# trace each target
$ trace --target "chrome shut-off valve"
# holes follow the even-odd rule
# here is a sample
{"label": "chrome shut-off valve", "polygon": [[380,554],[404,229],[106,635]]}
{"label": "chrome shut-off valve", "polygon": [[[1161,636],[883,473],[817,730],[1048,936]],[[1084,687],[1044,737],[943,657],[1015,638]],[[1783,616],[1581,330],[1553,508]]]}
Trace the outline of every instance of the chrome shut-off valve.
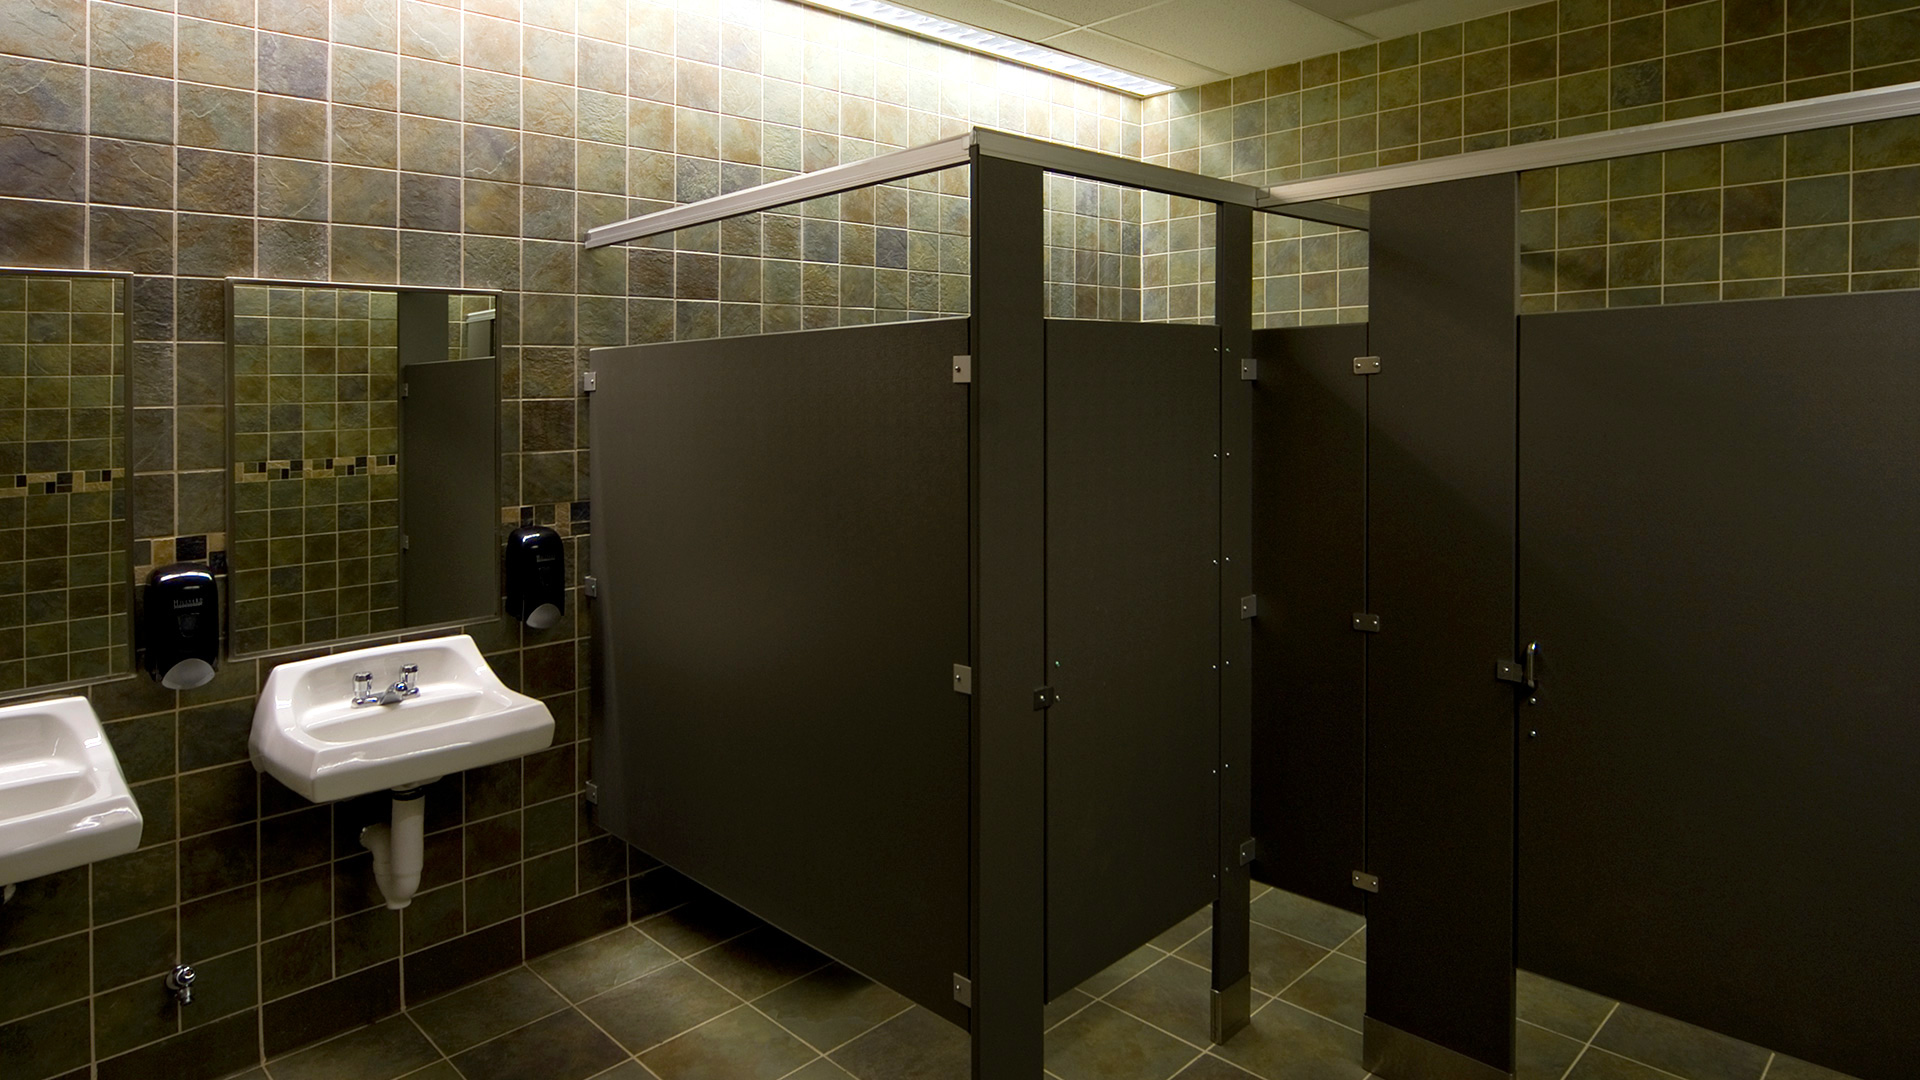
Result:
{"label": "chrome shut-off valve", "polygon": [[178,1004],[184,1006],[189,1004],[193,1001],[192,987],[196,974],[192,967],[184,964],[175,967],[165,978],[165,985]]}

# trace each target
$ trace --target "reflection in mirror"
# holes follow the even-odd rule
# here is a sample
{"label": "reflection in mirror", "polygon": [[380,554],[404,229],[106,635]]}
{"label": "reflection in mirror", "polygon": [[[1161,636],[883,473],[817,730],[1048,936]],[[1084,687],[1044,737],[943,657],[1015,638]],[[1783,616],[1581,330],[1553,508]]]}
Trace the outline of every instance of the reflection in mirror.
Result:
{"label": "reflection in mirror", "polygon": [[230,287],[231,425],[230,655],[245,656],[491,616],[499,605],[497,477],[499,376],[493,348],[494,296],[448,292],[237,282]]}
{"label": "reflection in mirror", "polygon": [[127,446],[126,277],[112,274],[0,270],[0,693],[116,677],[132,671],[130,538],[127,514]]}

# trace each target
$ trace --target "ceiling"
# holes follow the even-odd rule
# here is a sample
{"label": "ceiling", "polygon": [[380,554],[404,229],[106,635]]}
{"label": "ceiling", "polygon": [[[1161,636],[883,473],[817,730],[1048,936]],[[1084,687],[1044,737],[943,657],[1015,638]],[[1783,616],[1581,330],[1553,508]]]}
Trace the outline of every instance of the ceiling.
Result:
{"label": "ceiling", "polygon": [[1526,0],[1107,0],[900,0],[903,4],[937,16],[1039,44],[1179,86],[1193,86],[1413,32],[1443,26],[1518,6]]}

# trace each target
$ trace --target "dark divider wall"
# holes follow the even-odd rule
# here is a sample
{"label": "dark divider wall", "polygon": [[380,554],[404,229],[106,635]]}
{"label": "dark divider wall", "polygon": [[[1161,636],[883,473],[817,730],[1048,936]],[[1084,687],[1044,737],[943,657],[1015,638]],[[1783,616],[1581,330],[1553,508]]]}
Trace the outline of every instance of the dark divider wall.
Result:
{"label": "dark divider wall", "polygon": [[966,320],[935,321],[606,350],[595,354],[593,493],[600,510],[592,563],[597,578],[595,762],[602,825],[711,889],[963,1027],[969,1014],[952,996],[951,974],[968,970],[969,699],[955,690],[952,665],[968,661],[968,390],[951,379],[952,357],[968,350]]}

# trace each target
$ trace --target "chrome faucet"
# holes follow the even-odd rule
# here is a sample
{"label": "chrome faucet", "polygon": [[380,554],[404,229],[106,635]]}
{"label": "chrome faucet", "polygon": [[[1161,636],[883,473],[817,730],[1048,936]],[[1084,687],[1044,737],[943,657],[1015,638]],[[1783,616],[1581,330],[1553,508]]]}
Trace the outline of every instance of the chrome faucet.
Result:
{"label": "chrome faucet", "polygon": [[350,703],[356,708],[380,705],[395,705],[407,698],[419,696],[420,690],[417,681],[418,665],[409,663],[401,667],[399,680],[383,692],[377,694],[373,692],[373,676],[371,672],[359,672],[354,675],[354,693]]}

